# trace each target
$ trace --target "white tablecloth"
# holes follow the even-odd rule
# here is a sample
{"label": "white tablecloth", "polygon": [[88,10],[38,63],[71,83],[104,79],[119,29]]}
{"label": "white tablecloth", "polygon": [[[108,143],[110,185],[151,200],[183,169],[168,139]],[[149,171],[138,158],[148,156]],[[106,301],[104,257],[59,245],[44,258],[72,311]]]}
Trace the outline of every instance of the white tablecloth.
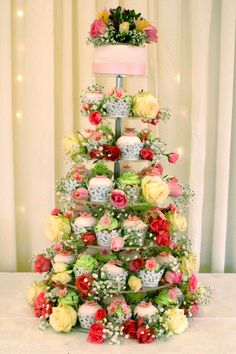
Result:
{"label": "white tablecloth", "polygon": [[91,344],[86,341],[86,335],[75,330],[68,334],[59,334],[55,332],[50,328],[45,331],[38,330],[38,322],[34,315],[31,307],[27,304],[26,295],[26,290],[33,280],[38,278],[36,274],[26,273],[0,273],[0,354],[64,354],[123,354],[132,353],[139,354],[165,354],[163,353],[199,354],[207,353],[214,354],[221,354],[236,353],[236,274],[201,274],[200,277],[202,283],[211,285],[214,289],[214,300],[210,306],[202,309],[198,315],[190,321],[190,326],[183,334],[174,336],[165,341],[156,341],[150,344],[142,345],[133,340],[126,340],[121,344],[112,346],[107,343],[100,345]]}

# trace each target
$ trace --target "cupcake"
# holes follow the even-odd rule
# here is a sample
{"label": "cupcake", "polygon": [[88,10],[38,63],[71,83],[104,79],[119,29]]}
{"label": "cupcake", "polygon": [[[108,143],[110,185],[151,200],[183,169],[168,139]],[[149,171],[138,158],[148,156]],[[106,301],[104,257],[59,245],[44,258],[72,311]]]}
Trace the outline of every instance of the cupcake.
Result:
{"label": "cupcake", "polygon": [[117,183],[118,188],[122,190],[127,194],[130,203],[131,202],[137,202],[139,198],[140,192],[140,188],[141,180],[139,176],[134,172],[130,171],[123,174],[118,178]]}
{"label": "cupcake", "polygon": [[101,271],[105,273],[106,278],[115,282],[119,288],[124,287],[126,283],[127,276],[128,274],[126,270],[116,265],[111,262],[107,262],[101,269]]}
{"label": "cupcake", "polygon": [[122,118],[127,117],[130,115],[131,109],[131,103],[132,97],[125,92],[124,90],[115,88],[111,93],[107,95],[106,102],[106,108],[108,116],[113,117],[117,117]]}
{"label": "cupcake", "polygon": [[84,304],[79,307],[78,312],[79,321],[82,328],[87,329],[89,329],[91,325],[95,322],[95,315],[97,311],[98,310],[102,307],[95,302],[90,301],[86,301]]}
{"label": "cupcake", "polygon": [[106,247],[110,247],[112,241],[115,237],[119,237],[121,233],[121,229],[118,229],[119,225],[117,220],[109,215],[108,214],[103,216],[95,227],[95,231],[98,245]]}
{"label": "cupcake", "polygon": [[107,311],[109,320],[113,321],[118,324],[122,324],[131,318],[132,314],[130,306],[126,304],[126,302],[122,300],[113,300],[109,306],[107,307]]}
{"label": "cupcake", "polygon": [[116,145],[120,148],[121,152],[121,155],[122,159],[127,160],[138,160],[139,158],[140,152],[143,146],[143,144],[137,135],[135,129],[129,129],[127,128],[122,136],[117,140]]}
{"label": "cupcake", "polygon": [[97,220],[91,214],[85,213],[81,213],[79,217],[75,220],[72,227],[74,232],[76,235],[80,235],[81,233],[85,233],[91,231],[93,231],[93,228],[96,224]]}
{"label": "cupcake", "polygon": [[133,313],[138,317],[150,318],[151,317],[155,315],[158,311],[156,307],[149,302],[149,303],[143,301],[135,307]]}
{"label": "cupcake", "polygon": [[141,246],[143,245],[147,229],[147,225],[139,218],[136,216],[129,216],[128,219],[124,220],[123,224],[124,236],[125,244],[128,246]]}
{"label": "cupcake", "polygon": [[98,264],[97,260],[90,255],[88,254],[83,254],[83,255],[79,257],[75,263],[74,267],[74,271],[76,278],[83,274],[91,274],[94,270],[98,268]]}
{"label": "cupcake", "polygon": [[88,184],[88,188],[90,199],[91,202],[98,203],[103,203],[107,201],[108,201],[108,197],[110,193],[112,190],[112,186],[113,184],[111,179],[104,175],[97,175],[97,176],[91,179],[90,180]]}
{"label": "cupcake", "polygon": [[164,269],[160,269],[160,266],[157,261],[154,257],[147,259],[145,263],[145,268],[140,271],[139,274],[142,280],[143,287],[157,287],[160,280],[164,271]]}

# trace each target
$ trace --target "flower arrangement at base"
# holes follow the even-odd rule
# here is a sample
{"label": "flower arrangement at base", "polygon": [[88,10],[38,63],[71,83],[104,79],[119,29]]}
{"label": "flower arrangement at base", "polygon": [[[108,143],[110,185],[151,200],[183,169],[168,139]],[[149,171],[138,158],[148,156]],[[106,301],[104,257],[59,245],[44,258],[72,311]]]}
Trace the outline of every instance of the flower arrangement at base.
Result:
{"label": "flower arrangement at base", "polygon": [[[33,257],[33,272],[43,274],[43,280],[34,283],[28,290],[27,299],[39,323],[39,328],[43,330],[50,326],[54,331],[64,333],[87,330],[87,343],[101,344],[106,341],[114,345],[125,339],[132,339],[141,344],[146,344],[181,333],[188,327],[189,320],[199,311],[201,306],[209,304],[211,297],[211,289],[200,284],[197,274],[197,260],[187,233],[186,209],[193,198],[194,194],[189,185],[181,184],[175,176],[168,174],[169,163],[173,166],[178,162],[179,156],[175,151],[168,152],[165,144],[148,129],[143,129],[138,132],[132,128],[125,129],[122,135],[120,129],[126,118],[133,119],[132,124],[139,118],[146,123],[156,125],[159,121],[168,119],[168,111],[160,109],[157,99],[147,92],[142,91],[132,97],[119,87],[107,95],[100,84],[92,84],[83,95],[81,99],[81,112],[95,128],[71,134],[63,139],[63,145],[67,161],[71,165],[66,176],[57,182],[56,191],[61,207],[53,209],[46,220],[45,227],[46,234],[51,243],[49,247]],[[144,53],[143,48],[133,48],[157,40],[156,28],[138,13],[133,10],[126,10],[119,6],[115,9],[105,10],[99,14],[91,26],[89,41],[96,46],[113,45],[114,52],[109,48],[95,48],[98,60],[101,53],[106,54],[108,59],[110,52],[122,55],[126,50],[131,54],[115,64],[128,66],[127,75],[130,75],[129,66],[137,68],[134,52]],[[137,66],[142,69],[137,75],[143,70],[142,57]],[[113,116],[116,120],[109,123],[108,115]],[[122,77],[117,82],[117,86],[121,87]],[[108,73],[106,68],[96,72]],[[166,158],[166,164],[162,164],[161,158]],[[131,65],[127,65],[130,57],[133,61]],[[114,63],[111,59],[110,65],[114,68]],[[121,159],[129,161],[123,164]],[[119,54],[119,47],[123,48]],[[124,172],[120,174],[121,167]]]}

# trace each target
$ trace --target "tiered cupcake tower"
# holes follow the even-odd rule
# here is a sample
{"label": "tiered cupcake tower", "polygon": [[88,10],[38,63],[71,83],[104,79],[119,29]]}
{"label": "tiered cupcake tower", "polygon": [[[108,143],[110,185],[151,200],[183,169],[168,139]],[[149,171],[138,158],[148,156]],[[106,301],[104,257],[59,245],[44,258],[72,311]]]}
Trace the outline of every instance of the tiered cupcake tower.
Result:
{"label": "tiered cupcake tower", "polygon": [[[82,97],[82,110],[96,129],[89,129],[66,137],[63,142],[67,157],[72,161],[72,170],[57,183],[57,191],[62,209],[54,209],[46,221],[46,234],[53,243],[51,247],[37,256],[34,262],[35,272],[47,272],[43,282],[35,283],[28,291],[29,302],[34,306],[35,316],[40,318],[40,328],[46,328],[49,324],[56,332],[69,332],[75,326],[88,332],[88,340],[93,343],[102,343],[105,339],[117,344],[123,336],[136,339],[141,343],[149,343],[158,338],[180,333],[188,326],[187,318],[197,312],[199,304],[206,304],[209,299],[209,291],[200,285],[196,276],[196,258],[192,251],[190,241],[183,233],[187,226],[186,219],[182,213],[192,196],[189,186],[180,185],[176,178],[163,173],[163,168],[160,162],[161,157],[167,157],[170,163],[175,163],[179,156],[175,153],[167,153],[164,144],[150,133],[150,129],[145,129],[138,133],[128,128],[122,136],[122,122],[127,119],[140,118],[147,123],[156,124],[167,117],[168,113],[159,109],[156,99],[150,93],[142,92],[132,97],[123,90],[123,75],[145,75],[145,48],[141,46],[145,42],[157,41],[156,29],[133,10],[126,10],[119,8],[102,12],[91,26],[90,39],[96,46],[93,68],[94,73],[116,75],[116,88],[106,96],[97,84],[90,87]],[[138,160],[148,161],[149,165],[137,173],[131,167],[126,173],[120,173],[120,161],[131,163]],[[110,170],[103,161],[114,161],[114,172]],[[110,117],[115,119],[115,134],[108,122]],[[94,166],[89,169],[83,165],[89,160],[93,160]],[[111,46],[103,45],[111,40]],[[128,40],[132,46],[124,45]]]}

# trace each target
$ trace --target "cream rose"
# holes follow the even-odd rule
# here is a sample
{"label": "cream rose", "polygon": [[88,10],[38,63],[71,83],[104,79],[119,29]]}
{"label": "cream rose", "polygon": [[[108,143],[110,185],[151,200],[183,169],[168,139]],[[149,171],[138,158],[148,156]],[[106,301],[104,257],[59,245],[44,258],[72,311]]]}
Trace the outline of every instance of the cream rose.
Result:
{"label": "cream rose", "polygon": [[142,180],[141,186],[142,188],[142,192],[144,199],[148,202],[152,204],[161,204],[165,202],[169,194],[169,189],[167,184],[158,176],[145,176]]}
{"label": "cream rose", "polygon": [[46,285],[40,282],[34,282],[30,288],[29,286],[27,293],[27,298],[28,302],[32,307],[34,304],[34,300],[40,293],[46,289]]}
{"label": "cream rose", "polygon": [[119,26],[119,31],[121,35],[123,34],[127,34],[129,32],[129,28],[130,26],[129,22],[122,22]]}
{"label": "cream rose", "polygon": [[147,92],[142,92],[133,97],[133,99],[132,110],[134,115],[140,117],[141,117],[145,120],[146,119],[151,119],[155,118],[159,110],[159,106],[157,100],[154,96]]}
{"label": "cream rose", "polygon": [[66,305],[62,304],[58,306],[53,308],[52,313],[49,318],[49,322],[52,328],[57,332],[70,332],[71,328],[76,324],[77,318],[77,314],[73,307]]}
{"label": "cream rose", "polygon": [[166,317],[166,323],[170,331],[174,333],[175,334],[179,334],[183,332],[188,326],[188,321],[185,315],[184,314],[184,310],[182,309],[174,308],[170,308],[172,309],[168,309],[165,313]]}
{"label": "cream rose", "polygon": [[64,272],[68,269],[68,265],[65,263],[61,262],[57,262],[53,264],[53,270],[55,273],[59,273]]}
{"label": "cream rose", "polygon": [[67,239],[71,232],[71,228],[70,224],[69,219],[65,217],[62,215],[49,215],[47,219],[45,224],[45,228],[46,234],[50,241],[55,242],[61,241],[63,239]]}
{"label": "cream rose", "polygon": [[142,286],[142,282],[141,279],[133,275],[131,275],[128,280],[128,284],[131,289],[131,290],[136,292],[140,290]]}
{"label": "cream rose", "polygon": [[70,282],[72,278],[71,275],[70,275],[66,272],[62,272],[60,273],[54,274],[51,279],[52,279],[52,281],[56,282],[60,282],[62,284],[66,284]]}
{"label": "cream rose", "polygon": [[173,229],[174,231],[178,232],[184,232],[186,230],[187,226],[187,220],[185,216],[181,215],[176,212],[174,212],[172,218],[171,218]]}
{"label": "cream rose", "polygon": [[78,145],[78,140],[74,134],[71,134],[69,135],[64,138],[63,138],[62,142],[63,148],[65,152],[67,155],[71,155],[73,152],[74,147],[77,145]]}
{"label": "cream rose", "polygon": [[183,257],[181,260],[181,262],[179,268],[181,272],[189,276],[195,271],[197,270],[197,259],[195,254],[191,253],[190,253],[188,257]]}

